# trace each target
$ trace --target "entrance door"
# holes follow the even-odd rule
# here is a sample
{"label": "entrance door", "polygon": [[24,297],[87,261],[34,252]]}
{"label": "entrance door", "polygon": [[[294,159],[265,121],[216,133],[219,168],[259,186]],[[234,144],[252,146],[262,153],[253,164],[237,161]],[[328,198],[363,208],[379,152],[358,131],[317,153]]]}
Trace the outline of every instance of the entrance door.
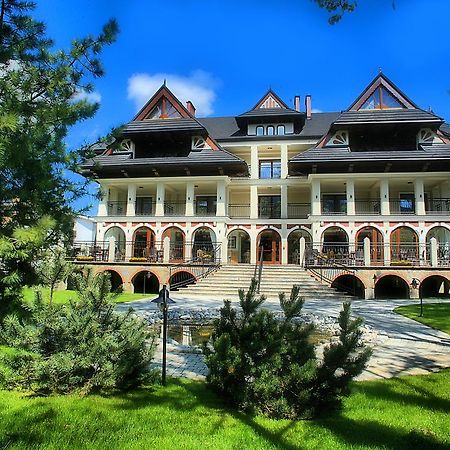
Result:
{"label": "entrance door", "polygon": [[263,253],[262,258],[263,262],[270,264],[280,264],[280,237],[277,232],[271,231],[264,231],[260,236],[258,247],[258,262],[261,257],[261,250]]}

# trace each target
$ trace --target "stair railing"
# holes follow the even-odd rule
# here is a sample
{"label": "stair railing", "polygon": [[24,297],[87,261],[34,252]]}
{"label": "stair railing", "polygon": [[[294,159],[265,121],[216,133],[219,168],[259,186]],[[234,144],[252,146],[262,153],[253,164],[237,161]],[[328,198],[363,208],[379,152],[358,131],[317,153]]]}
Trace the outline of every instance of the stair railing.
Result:
{"label": "stair railing", "polygon": [[262,274],[263,265],[264,247],[260,245],[259,252],[259,261],[258,259],[255,265],[254,274],[253,278],[255,279],[256,283],[256,293],[260,294],[260,289]]}

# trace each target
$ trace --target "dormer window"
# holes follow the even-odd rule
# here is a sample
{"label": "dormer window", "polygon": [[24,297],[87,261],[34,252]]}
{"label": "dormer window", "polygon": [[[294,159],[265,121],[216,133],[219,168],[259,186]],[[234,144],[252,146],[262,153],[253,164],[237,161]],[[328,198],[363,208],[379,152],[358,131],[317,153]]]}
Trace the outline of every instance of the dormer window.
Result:
{"label": "dormer window", "polygon": [[264,127],[262,126],[257,126],[256,129],[256,135],[259,136],[263,136],[264,134]]}
{"label": "dormer window", "polygon": [[145,118],[145,120],[170,119],[177,118],[181,118],[180,114],[170,101],[164,97],[162,97],[150,112]]}
{"label": "dormer window", "polygon": [[283,125],[278,125],[277,128],[277,135],[285,135],[285,126]]}
{"label": "dormer window", "polygon": [[364,103],[359,110],[370,110],[393,109],[403,109],[406,107],[401,103],[384,87],[381,84]]}
{"label": "dormer window", "polygon": [[267,126],[267,135],[269,136],[273,136],[275,134],[274,127],[275,126],[269,125],[271,126]]}

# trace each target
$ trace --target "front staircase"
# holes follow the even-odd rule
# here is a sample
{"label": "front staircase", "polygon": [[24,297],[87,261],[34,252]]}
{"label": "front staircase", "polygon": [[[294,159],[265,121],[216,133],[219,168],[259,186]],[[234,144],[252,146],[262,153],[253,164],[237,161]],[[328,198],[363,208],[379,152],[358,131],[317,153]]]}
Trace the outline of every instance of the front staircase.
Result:
{"label": "front staircase", "polygon": [[[278,299],[279,292],[285,292],[288,296],[292,287],[295,284],[300,286],[300,295],[306,299],[310,298],[319,299],[333,299],[340,300],[353,298],[353,297],[319,282],[304,269],[298,266],[274,266],[264,265],[261,278],[260,293],[265,295],[267,299]],[[238,299],[238,289],[242,288],[247,290],[254,275],[254,266],[241,264],[239,265],[225,265],[210,275],[198,281],[198,282],[179,289],[179,293],[192,297],[206,297],[222,299]]]}

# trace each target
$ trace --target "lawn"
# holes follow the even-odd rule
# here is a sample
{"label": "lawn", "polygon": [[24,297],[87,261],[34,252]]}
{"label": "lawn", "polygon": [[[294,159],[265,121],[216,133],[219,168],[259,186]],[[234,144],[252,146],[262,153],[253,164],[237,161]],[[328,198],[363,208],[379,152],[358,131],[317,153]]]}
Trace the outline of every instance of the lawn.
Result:
{"label": "lawn", "polygon": [[423,317],[420,317],[420,305],[416,304],[399,307],[395,309],[395,312],[409,318],[417,321],[433,328],[450,334],[450,303],[431,303],[429,304],[424,304],[423,313]]}
{"label": "lawn", "polygon": [[0,391],[0,448],[41,449],[144,449],[304,449],[450,449],[450,370],[435,374],[378,381],[355,383],[354,394],[345,401],[345,409],[342,414],[333,413],[317,421],[278,421],[237,413],[228,408],[201,382],[171,380],[167,388],[143,389],[124,395],[82,397],[77,396],[29,397],[18,392]]}
{"label": "lawn", "polygon": [[[71,299],[75,299],[78,295],[76,291],[70,290],[59,290],[54,292],[53,300],[55,304],[62,304],[67,303]],[[147,295],[141,294],[126,293],[122,293],[115,299],[116,303],[122,303],[140,299],[148,297]],[[34,298],[35,293],[35,289],[30,287],[25,287],[22,292],[24,297],[24,300],[28,302]],[[49,298],[49,289],[45,288],[43,289],[44,299]],[[152,297],[157,294],[148,294]]]}

